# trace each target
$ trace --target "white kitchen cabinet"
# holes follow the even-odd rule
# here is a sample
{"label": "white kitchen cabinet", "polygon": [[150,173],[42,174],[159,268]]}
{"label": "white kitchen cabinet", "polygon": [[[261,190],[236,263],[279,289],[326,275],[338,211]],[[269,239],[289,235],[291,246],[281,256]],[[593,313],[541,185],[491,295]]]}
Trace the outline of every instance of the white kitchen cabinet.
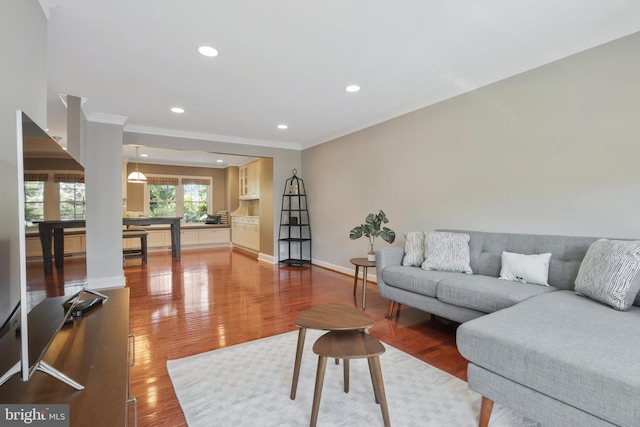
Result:
{"label": "white kitchen cabinet", "polygon": [[242,247],[258,251],[260,250],[260,230],[259,217],[235,216],[232,219],[232,223],[231,236],[233,244]]}
{"label": "white kitchen cabinet", "polygon": [[171,238],[169,230],[155,230],[147,229],[148,233],[147,240],[147,244],[148,248],[156,248],[167,247],[171,246]]}
{"label": "white kitchen cabinet", "polygon": [[181,245],[182,247],[190,245],[195,245],[199,244],[199,230],[188,230],[182,229],[181,232]]}
{"label": "white kitchen cabinet", "polygon": [[260,198],[260,161],[255,161],[239,168],[239,187],[240,191],[239,198],[243,200],[254,200]]}
{"label": "white kitchen cabinet", "polygon": [[230,228],[217,228],[215,229],[203,229],[199,231],[198,243],[202,245],[211,244],[215,244],[230,243]]}
{"label": "white kitchen cabinet", "polygon": [[[64,251],[65,255],[76,254],[81,254],[86,252],[86,240],[84,234],[73,234],[64,236]],[[29,236],[25,238],[26,250],[26,257],[42,257],[42,247],[39,236]],[[52,242],[52,249],[53,247],[53,240]]]}

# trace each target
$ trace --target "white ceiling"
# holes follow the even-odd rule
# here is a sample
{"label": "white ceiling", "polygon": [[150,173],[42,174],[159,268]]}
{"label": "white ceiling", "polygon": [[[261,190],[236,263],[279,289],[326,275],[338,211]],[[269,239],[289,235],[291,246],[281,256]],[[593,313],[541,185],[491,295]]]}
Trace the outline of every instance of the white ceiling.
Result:
{"label": "white ceiling", "polygon": [[[41,0],[49,15],[48,75],[49,79],[49,126],[51,135],[65,135],[64,110],[58,94],[68,94],[86,98],[83,108],[91,121],[125,121],[125,130],[161,134],[197,133],[213,141],[236,142],[303,149],[522,72],[640,30],[640,1],[606,0],[315,0],[231,0]],[[195,49],[201,45],[215,46],[220,55],[214,58],[202,57]],[[345,86],[356,83],[363,89],[357,93],[346,93]],[[169,111],[174,105],[186,109],[180,116]],[[277,130],[278,123],[287,123],[288,130]]]}

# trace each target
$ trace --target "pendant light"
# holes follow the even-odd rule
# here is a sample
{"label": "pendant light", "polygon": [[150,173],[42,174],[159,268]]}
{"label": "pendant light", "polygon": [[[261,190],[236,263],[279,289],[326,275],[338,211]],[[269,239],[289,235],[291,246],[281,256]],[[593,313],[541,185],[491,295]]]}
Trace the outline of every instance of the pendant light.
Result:
{"label": "pendant light", "polygon": [[139,173],[138,156],[138,151],[140,146],[137,145],[135,146],[136,150],[136,167],[135,171],[130,174],[129,175],[127,179],[128,183],[146,183],[147,179],[145,175],[140,172]]}

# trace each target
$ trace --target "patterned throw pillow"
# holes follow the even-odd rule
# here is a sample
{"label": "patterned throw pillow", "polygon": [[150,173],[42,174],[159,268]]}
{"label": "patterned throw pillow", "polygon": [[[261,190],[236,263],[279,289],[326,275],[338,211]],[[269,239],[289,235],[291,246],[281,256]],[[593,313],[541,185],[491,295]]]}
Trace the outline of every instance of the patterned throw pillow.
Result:
{"label": "patterned throw pillow", "polygon": [[405,252],[402,263],[403,266],[421,266],[425,258],[425,232],[404,232],[405,241],[404,252]]}
{"label": "patterned throw pillow", "polygon": [[471,240],[469,234],[446,232],[428,232],[426,242],[425,260],[422,264],[422,269],[427,270],[433,270],[453,272],[463,272],[467,274],[473,274],[470,264],[470,254],[468,242]]}
{"label": "patterned throw pillow", "polygon": [[601,239],[593,243],[589,248],[581,264],[575,283],[575,293],[602,302],[618,310],[623,311],[627,310],[633,303],[640,290],[640,278],[637,278],[640,267],[640,241],[621,241]]}
{"label": "patterned throw pillow", "polygon": [[220,224],[227,224],[228,222],[228,211],[226,210],[220,210],[215,213],[216,216],[220,216]]}

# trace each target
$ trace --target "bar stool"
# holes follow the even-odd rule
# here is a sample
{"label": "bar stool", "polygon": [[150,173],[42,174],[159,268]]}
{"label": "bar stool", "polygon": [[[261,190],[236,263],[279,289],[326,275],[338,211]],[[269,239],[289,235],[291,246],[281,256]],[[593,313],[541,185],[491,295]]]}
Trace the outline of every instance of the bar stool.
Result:
{"label": "bar stool", "polygon": [[129,259],[138,258],[142,258],[142,264],[145,265],[147,264],[147,238],[148,234],[147,231],[141,228],[129,228],[123,230],[123,239],[126,240],[126,239],[139,238],[140,240],[140,248],[127,248],[123,249],[123,261]]}
{"label": "bar stool", "polygon": [[385,350],[384,346],[376,339],[364,331],[331,331],[318,338],[313,347],[313,352],[319,355],[310,426],[315,427],[317,422],[327,359],[332,358],[343,359],[344,392],[349,393],[349,359],[367,358],[376,403],[380,403],[381,410],[385,427],[390,427],[390,422],[379,357]]}

